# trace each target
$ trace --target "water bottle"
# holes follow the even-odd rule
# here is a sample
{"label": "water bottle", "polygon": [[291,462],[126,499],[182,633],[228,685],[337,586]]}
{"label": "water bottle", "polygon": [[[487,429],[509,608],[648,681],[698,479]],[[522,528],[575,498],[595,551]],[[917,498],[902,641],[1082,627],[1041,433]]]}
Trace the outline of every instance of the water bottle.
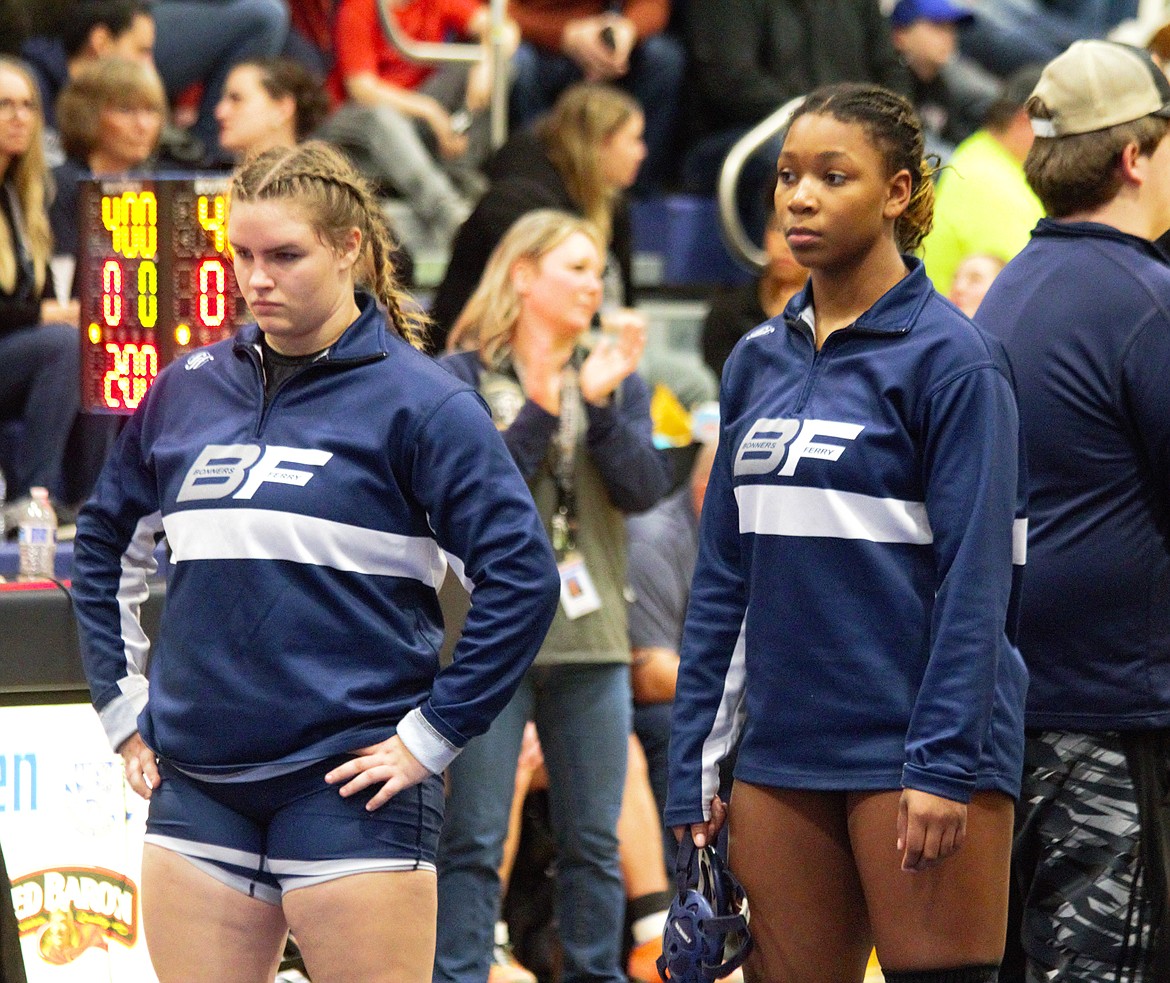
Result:
{"label": "water bottle", "polygon": [[57,526],[57,517],[49,500],[47,488],[34,486],[30,491],[31,499],[19,521],[19,580],[31,581],[52,579],[55,575],[55,561]]}
{"label": "water bottle", "polygon": [[0,542],[4,541],[6,530],[5,520],[6,518],[5,508],[6,502],[6,494],[7,490],[6,481],[3,471],[0,468]]}

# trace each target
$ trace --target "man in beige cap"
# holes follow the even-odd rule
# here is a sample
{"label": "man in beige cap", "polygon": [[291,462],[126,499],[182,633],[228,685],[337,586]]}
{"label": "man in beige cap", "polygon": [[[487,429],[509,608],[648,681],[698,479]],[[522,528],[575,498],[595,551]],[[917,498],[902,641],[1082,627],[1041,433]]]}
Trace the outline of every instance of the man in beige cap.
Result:
{"label": "man in beige cap", "polygon": [[1170,229],[1170,83],[1145,52],[1108,41],[1078,41],[1046,67],[1027,105],[1036,137],[1024,173],[1047,211],[1026,248],[1001,272],[979,309],[977,321],[1003,341],[1012,362],[1030,469],[1028,563],[1018,641],[1031,675],[1025,722],[1029,730],[1014,856],[1020,916],[1008,938],[1018,941],[1020,966],[1011,971],[1011,944],[1000,981],[1151,983],[1170,980],[1167,884],[1170,767],[1170,271],[1151,242]]}

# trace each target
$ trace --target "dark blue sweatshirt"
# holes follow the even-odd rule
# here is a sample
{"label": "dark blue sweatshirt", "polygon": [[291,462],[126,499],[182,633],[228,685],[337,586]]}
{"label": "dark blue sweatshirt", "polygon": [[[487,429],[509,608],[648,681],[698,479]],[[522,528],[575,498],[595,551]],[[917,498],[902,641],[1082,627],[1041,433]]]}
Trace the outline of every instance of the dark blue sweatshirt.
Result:
{"label": "dark blue sweatshirt", "polygon": [[1101,224],[1043,220],[1028,245],[998,277],[979,310],[978,322],[1004,341],[1015,374],[1030,471],[1029,569],[1020,622],[1020,647],[1031,673],[1026,720],[1031,727],[1065,730],[1123,730],[1170,727],[1170,270],[1150,242]]}
{"label": "dark blue sweatshirt", "polygon": [[964,802],[979,788],[1018,794],[1022,763],[1025,668],[1012,640],[1026,526],[1016,404],[1004,351],[933,289],[918,260],[908,259],[909,273],[850,326],[831,334],[818,352],[808,320],[813,300],[811,283],[782,313],[744,337],[727,362],[721,392],[721,439],[701,518],[699,555],[686,618],[672,728],[667,823],[677,825],[703,819],[718,782],[717,764],[743,730],[735,777],[764,786],[825,790],[916,789]]}
{"label": "dark blue sweatshirt", "polygon": [[[92,698],[115,747],[137,730],[157,753],[192,773],[219,775],[261,766],[276,770],[381,741],[397,732],[409,749],[431,772],[441,771],[468,739],[484,731],[511,696],[544,638],[559,596],[559,577],[532,498],[478,395],[392,333],[371,297],[360,295],[361,315],[323,357],[284,383],[266,408],[257,327],[246,325],[236,338],[200,350],[164,370],[126,427],[78,524],[73,593]],[[165,532],[173,559],[162,631],[150,654],[136,617],[155,540]],[[472,606],[452,664],[439,671],[442,622],[436,591],[449,562],[472,591]]]}

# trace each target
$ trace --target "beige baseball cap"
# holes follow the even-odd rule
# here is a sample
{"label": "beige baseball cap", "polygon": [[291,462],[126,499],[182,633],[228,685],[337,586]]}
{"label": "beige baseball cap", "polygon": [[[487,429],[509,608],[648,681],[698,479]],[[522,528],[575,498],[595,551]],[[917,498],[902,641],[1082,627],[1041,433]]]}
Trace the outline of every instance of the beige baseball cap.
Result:
{"label": "beige baseball cap", "polygon": [[1150,116],[1170,117],[1170,82],[1145,50],[1120,43],[1100,40],[1083,40],[1075,42],[1064,52],[1046,65],[1032,95],[1049,118],[1031,117],[1033,131],[1037,137],[1050,138],[1093,132]]}

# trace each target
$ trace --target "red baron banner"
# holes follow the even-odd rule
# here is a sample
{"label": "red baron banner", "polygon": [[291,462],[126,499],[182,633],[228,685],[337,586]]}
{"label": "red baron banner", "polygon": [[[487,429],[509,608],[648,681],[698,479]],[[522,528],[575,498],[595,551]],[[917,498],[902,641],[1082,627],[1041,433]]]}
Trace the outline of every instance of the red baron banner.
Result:
{"label": "red baron banner", "polygon": [[111,751],[94,710],[85,704],[0,708],[0,838],[8,870],[29,983],[158,983],[149,962],[141,927],[139,885],[146,805],[124,782],[120,758]]}

